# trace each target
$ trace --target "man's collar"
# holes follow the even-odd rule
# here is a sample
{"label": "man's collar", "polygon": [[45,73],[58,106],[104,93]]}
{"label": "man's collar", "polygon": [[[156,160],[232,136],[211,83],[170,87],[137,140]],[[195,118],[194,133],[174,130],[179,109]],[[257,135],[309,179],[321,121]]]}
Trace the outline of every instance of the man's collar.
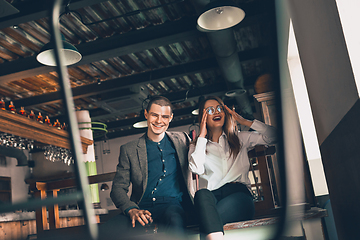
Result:
{"label": "man's collar", "polygon": [[[152,141],[150,142],[158,143],[154,141],[149,138],[147,132],[143,135],[145,135],[145,140]],[[167,136],[167,132],[165,132],[164,137],[158,142],[162,142],[165,138]]]}

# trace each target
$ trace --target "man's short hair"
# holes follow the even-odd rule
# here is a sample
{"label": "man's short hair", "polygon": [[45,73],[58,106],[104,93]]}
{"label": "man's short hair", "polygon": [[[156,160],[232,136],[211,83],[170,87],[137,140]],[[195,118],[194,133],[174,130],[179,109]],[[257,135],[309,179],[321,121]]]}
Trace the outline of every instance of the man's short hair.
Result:
{"label": "man's short hair", "polygon": [[170,101],[170,100],[165,97],[161,96],[155,96],[151,97],[146,109],[148,113],[150,109],[152,105],[152,104],[156,104],[162,106],[170,106],[171,110],[171,114],[173,111],[173,106]]}

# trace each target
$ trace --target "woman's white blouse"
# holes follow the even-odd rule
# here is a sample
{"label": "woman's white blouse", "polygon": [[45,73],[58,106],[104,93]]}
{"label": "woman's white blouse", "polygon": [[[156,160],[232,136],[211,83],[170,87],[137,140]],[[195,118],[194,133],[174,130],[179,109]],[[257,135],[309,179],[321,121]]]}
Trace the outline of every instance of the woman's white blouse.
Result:
{"label": "woman's white blouse", "polygon": [[240,141],[241,148],[240,151],[236,157],[230,157],[230,148],[225,134],[224,133],[220,136],[219,143],[208,140],[200,137],[197,139],[196,146],[193,144],[190,145],[189,154],[189,167],[192,172],[199,175],[199,185],[200,189],[205,188],[212,190],[218,189],[226,183],[235,181],[243,183],[250,188],[250,180],[248,176],[250,164],[247,153],[251,149],[256,145],[263,144],[265,145],[274,144],[276,140],[276,128],[265,124],[255,119],[251,127],[254,131],[244,131],[238,132],[238,137]]}

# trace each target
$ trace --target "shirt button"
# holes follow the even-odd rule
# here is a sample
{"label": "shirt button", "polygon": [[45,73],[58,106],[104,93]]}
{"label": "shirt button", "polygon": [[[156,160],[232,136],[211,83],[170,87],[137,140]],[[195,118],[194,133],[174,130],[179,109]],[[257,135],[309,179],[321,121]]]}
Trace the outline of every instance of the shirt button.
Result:
{"label": "shirt button", "polygon": [[155,191],[158,189],[154,188],[154,192]]}
{"label": "shirt button", "polygon": [[161,177],[159,180],[160,181],[162,181]]}
{"label": "shirt button", "polygon": [[162,151],[162,149],[159,150]]}
{"label": "shirt button", "polygon": [[162,161],[163,162],[165,162],[164,158]]}
{"label": "shirt button", "polygon": [[158,142],[158,145],[160,145],[160,142]]}
{"label": "shirt button", "polygon": [[156,198],[152,198],[152,201],[156,201]]}
{"label": "shirt button", "polygon": [[166,170],[164,170],[164,173],[166,173]]}

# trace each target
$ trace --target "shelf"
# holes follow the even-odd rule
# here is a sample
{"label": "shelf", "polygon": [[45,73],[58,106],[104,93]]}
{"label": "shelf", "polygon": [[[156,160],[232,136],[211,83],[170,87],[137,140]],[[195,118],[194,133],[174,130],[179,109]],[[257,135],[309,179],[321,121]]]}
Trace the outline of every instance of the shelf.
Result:
{"label": "shelf", "polygon": [[[63,148],[70,149],[69,134],[67,131],[58,129],[54,127],[41,123],[18,114],[14,114],[8,111],[4,110],[0,110],[0,131],[20,137],[29,139],[41,144],[51,145]],[[87,138],[81,137],[81,141],[82,145],[83,153],[87,153],[87,147],[93,143],[93,141]]]}

